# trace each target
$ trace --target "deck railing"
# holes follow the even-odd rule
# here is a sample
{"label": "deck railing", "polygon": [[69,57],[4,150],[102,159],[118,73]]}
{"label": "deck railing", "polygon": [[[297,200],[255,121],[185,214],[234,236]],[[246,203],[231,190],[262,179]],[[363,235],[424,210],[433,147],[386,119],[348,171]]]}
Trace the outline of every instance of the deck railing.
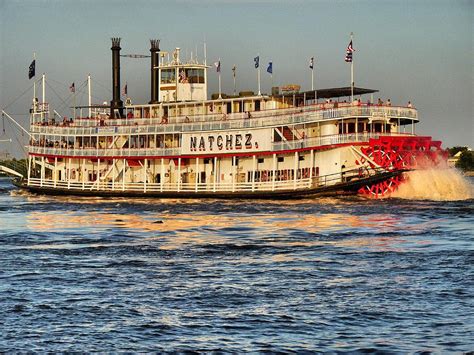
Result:
{"label": "deck railing", "polygon": [[51,135],[88,136],[94,136],[98,135],[105,136],[116,135],[166,133],[175,133],[197,131],[214,131],[234,129],[260,128],[265,127],[298,124],[321,121],[332,119],[342,119],[351,117],[376,117],[380,118],[417,119],[417,110],[412,108],[385,106],[354,106],[326,109],[316,109],[312,106],[301,107],[281,110],[271,110],[251,112],[252,118],[244,118],[244,113],[229,114],[227,119],[223,119],[223,114],[195,116],[197,120],[188,123],[184,122],[185,118],[181,117],[173,118],[166,124],[161,124],[161,119],[139,119],[105,120],[106,126],[98,126],[98,120],[81,120],[85,122],[89,122],[92,126],[77,126],[31,125],[31,132]]}
{"label": "deck railing", "polygon": [[30,186],[64,189],[72,190],[120,192],[120,191],[149,193],[154,192],[204,192],[208,193],[217,192],[263,192],[288,190],[286,191],[304,190],[317,187],[322,188],[331,186],[337,183],[351,181],[372,176],[377,173],[383,171],[380,169],[355,169],[346,171],[342,174],[338,173],[322,176],[317,176],[310,178],[305,178],[277,181],[270,180],[263,182],[217,182],[211,181],[204,183],[165,182],[161,183],[128,182],[116,181],[115,182],[98,180],[96,181],[60,181],[48,179],[30,178],[28,184]]}
{"label": "deck railing", "polygon": [[[181,156],[181,148],[142,148],[138,149],[126,148],[119,149],[85,148],[78,149],[74,148],[42,147],[38,146],[29,146],[29,153],[36,154],[58,156],[85,157],[121,157],[126,158],[155,156]],[[354,133],[352,134],[344,134],[324,136],[291,141],[286,141],[276,142],[272,144],[272,151],[276,153],[282,151],[339,144],[363,142],[368,142],[370,138],[378,138],[381,136],[406,136],[411,134],[405,133],[401,134],[393,133]],[[249,154],[257,154],[260,152],[250,151]]]}

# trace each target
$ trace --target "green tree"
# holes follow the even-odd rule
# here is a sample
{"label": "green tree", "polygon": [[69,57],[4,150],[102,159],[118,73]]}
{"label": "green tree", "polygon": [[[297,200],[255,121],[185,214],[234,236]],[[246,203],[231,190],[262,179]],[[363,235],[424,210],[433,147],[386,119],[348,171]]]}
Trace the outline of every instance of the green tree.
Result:
{"label": "green tree", "polygon": [[474,151],[470,151],[466,150],[461,155],[455,166],[460,169],[464,171],[470,171],[474,170]]}
{"label": "green tree", "polygon": [[448,148],[447,149],[449,152],[449,156],[452,157],[458,153],[459,151],[464,152],[468,150],[468,148],[467,147],[455,146],[456,147]]}

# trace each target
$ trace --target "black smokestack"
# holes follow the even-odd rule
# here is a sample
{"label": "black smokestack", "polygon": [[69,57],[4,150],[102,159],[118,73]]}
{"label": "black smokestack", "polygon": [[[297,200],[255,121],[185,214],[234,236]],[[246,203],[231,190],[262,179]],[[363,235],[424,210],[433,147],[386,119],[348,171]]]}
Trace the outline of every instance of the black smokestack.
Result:
{"label": "black smokestack", "polygon": [[159,102],[159,72],[156,68],[159,64],[159,50],[160,52],[159,46],[160,40],[150,39],[151,49],[150,47],[151,57],[151,99],[150,104],[154,104]]}
{"label": "black smokestack", "polygon": [[115,110],[119,111],[121,118],[123,115],[123,103],[120,98],[120,49],[121,51],[120,42],[121,38],[111,38],[112,42],[112,48],[111,46],[112,54],[112,63],[113,95],[113,99],[111,102],[111,118],[114,118],[114,114]]}

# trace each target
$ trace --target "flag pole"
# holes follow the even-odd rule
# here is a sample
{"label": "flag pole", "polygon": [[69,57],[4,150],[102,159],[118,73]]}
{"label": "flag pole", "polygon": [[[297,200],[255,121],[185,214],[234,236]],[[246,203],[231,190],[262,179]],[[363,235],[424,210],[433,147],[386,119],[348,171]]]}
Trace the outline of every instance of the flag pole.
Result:
{"label": "flag pole", "polygon": [[42,120],[44,119],[45,97],[45,75],[43,72],[42,79],[42,105],[41,116]]}
{"label": "flag pole", "polygon": [[73,108],[74,106],[73,113],[73,117],[75,120],[76,116],[76,97],[75,88],[74,86],[73,97]]}
{"label": "flag pole", "polygon": [[[34,89],[33,96],[33,111],[35,114],[37,109],[36,98],[36,78],[34,78],[34,84],[33,91]],[[33,55],[33,59],[35,62],[36,57],[36,53],[34,51]]]}
{"label": "flag pole", "polygon": [[233,70],[233,76],[234,92],[234,96],[236,96],[236,66],[234,63]]}
{"label": "flag pole", "polygon": [[[351,104],[354,100],[354,56],[352,56],[351,65]],[[350,33],[351,43],[353,39],[353,32]]]}
{"label": "flag pole", "polygon": [[92,115],[91,110],[91,76],[92,75],[88,74],[88,100],[89,112],[88,116],[90,119]]}
{"label": "flag pole", "polygon": [[217,98],[222,99],[221,92],[221,74],[220,61],[220,57],[219,59],[219,70],[218,75],[219,73],[218,77],[219,81],[219,97]]}
{"label": "flag pole", "polygon": [[258,82],[258,95],[261,95],[260,78],[260,63],[259,65],[260,61],[259,54],[257,56],[259,61],[258,66],[257,76]]}

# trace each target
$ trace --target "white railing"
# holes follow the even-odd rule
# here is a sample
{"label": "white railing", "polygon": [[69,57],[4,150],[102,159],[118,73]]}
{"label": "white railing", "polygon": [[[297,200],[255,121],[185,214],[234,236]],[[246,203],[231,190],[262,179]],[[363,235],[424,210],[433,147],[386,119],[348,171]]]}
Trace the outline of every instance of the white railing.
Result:
{"label": "white railing", "polygon": [[292,179],[280,181],[270,179],[264,182],[260,181],[252,182],[216,182],[210,181],[206,183],[197,183],[169,182],[157,183],[127,182],[117,181],[113,183],[110,181],[56,181],[49,179],[30,178],[28,182],[28,186],[32,186],[72,190],[93,191],[120,192],[120,191],[149,193],[154,192],[193,192],[197,193],[201,192],[210,193],[222,192],[226,193],[237,192],[256,192],[289,191],[304,190],[312,188],[321,188],[335,185],[337,183],[351,181],[354,179],[366,178],[372,176],[377,173],[383,172],[383,169],[356,169],[344,172],[344,175],[338,173],[310,178]]}
{"label": "white railing", "polygon": [[[229,114],[230,119],[222,120],[223,114],[211,115],[193,116],[194,122],[184,123],[184,117],[173,118],[168,124],[160,124],[161,120],[155,119],[143,119],[140,124],[134,124],[129,120],[106,120],[107,126],[97,126],[97,121],[91,121],[95,125],[91,127],[75,126],[30,125],[31,133],[37,133],[53,135],[88,136],[103,135],[108,136],[118,134],[142,134],[165,133],[176,133],[192,131],[212,131],[247,128],[254,128],[298,124],[321,121],[332,119],[342,119],[350,117],[373,117],[409,119],[417,119],[417,110],[412,108],[385,106],[354,106],[326,109],[316,109],[314,105],[296,108],[260,111],[251,112],[253,118],[244,118],[244,113]],[[122,125],[111,125],[109,122],[122,123]],[[106,129],[113,127],[113,134]]]}
{"label": "white railing", "polygon": [[[181,148],[150,148],[134,149],[130,148],[112,149],[82,148],[64,148],[29,146],[29,152],[35,154],[66,156],[88,157],[92,156],[99,157],[135,157],[158,156],[177,156],[181,155]],[[371,137],[377,139],[381,136],[406,136],[411,134],[405,133],[401,134],[395,133],[356,133],[350,134],[331,135],[292,141],[274,142],[271,150],[276,152],[280,151],[323,146],[348,143],[364,142],[368,142]]]}
{"label": "white railing", "polygon": [[181,148],[159,148],[137,149],[130,149],[126,148],[118,149],[104,149],[86,148],[82,149],[66,148],[43,147],[33,146],[29,146],[29,153],[36,154],[81,157],[129,157],[164,156],[177,156],[181,154]]}
{"label": "white railing", "polygon": [[[181,148],[143,148],[139,149],[125,148],[118,149],[76,148],[67,148],[49,147],[29,146],[29,153],[35,154],[59,156],[86,157],[119,157],[128,158],[132,157],[181,156]],[[371,137],[377,139],[381,136],[408,136],[413,134],[405,133],[401,134],[395,133],[367,133],[360,133],[331,135],[292,141],[288,141],[276,142],[272,144],[272,151],[276,152],[288,150],[317,147],[339,144],[363,142],[368,142]]]}
{"label": "white railing", "polygon": [[274,151],[289,150],[313,147],[319,147],[323,146],[341,144],[363,142],[368,142],[370,138],[377,139],[383,136],[409,136],[414,135],[409,133],[373,133],[365,132],[363,133],[355,133],[334,135],[330,135],[300,140],[276,142],[272,145]]}

